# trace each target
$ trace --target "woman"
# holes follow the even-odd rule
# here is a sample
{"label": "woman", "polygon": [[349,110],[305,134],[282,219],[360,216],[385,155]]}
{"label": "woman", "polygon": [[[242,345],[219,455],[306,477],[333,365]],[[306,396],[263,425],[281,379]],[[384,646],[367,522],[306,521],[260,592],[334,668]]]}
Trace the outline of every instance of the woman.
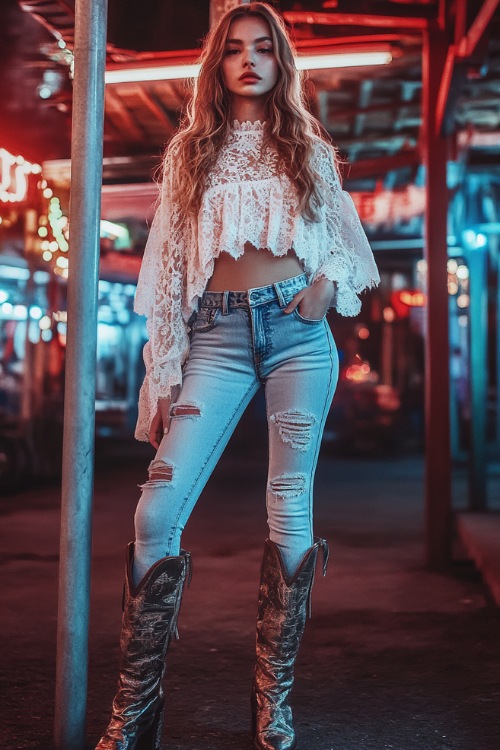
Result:
{"label": "woman", "polygon": [[359,292],[379,282],[373,257],[350,197],[341,191],[333,148],[322,137],[321,126],[306,110],[289,40],[281,18],[267,5],[256,2],[230,10],[208,36],[203,52],[201,70],[187,117],[165,153],[161,198],[147,244],[137,290],[136,311],[148,317],[149,341],[145,348],[146,377],[140,395],[137,438],[150,441],[157,451],[135,515],[136,541],[128,547],[119,683],[110,724],[98,746],[99,750],[133,750],[159,747],[163,706],[162,679],[168,642],[176,630],[183,586],[191,556],[180,547],[182,529],[246,406],[261,385],[265,386],[270,446],[267,498],[269,537],[264,546],[257,620],[257,654],[252,697],[254,743],[257,750],[291,750],[296,744],[289,701],[295,662],[305,624],[318,550],[323,549],[324,568],[327,556],[326,540],[312,537],[312,485],[324,424],[338,376],[337,352],[324,315],[332,304],[345,316],[359,313]]}

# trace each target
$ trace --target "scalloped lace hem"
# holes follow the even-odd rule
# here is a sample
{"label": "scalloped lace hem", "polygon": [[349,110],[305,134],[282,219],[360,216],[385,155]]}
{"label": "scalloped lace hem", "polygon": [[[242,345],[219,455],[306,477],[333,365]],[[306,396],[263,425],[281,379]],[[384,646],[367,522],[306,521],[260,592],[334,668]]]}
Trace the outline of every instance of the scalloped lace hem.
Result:
{"label": "scalloped lace hem", "polygon": [[256,131],[260,132],[264,130],[267,123],[267,121],[263,121],[259,120],[252,122],[250,120],[242,121],[235,119],[232,124],[234,131],[239,132],[249,132]]}

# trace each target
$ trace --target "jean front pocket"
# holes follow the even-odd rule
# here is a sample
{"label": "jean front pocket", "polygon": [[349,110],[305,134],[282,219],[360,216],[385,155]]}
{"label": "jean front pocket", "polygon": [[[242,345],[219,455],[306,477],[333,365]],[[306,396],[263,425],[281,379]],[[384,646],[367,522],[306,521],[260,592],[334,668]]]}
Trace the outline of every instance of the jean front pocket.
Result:
{"label": "jean front pocket", "polygon": [[303,317],[300,313],[297,306],[293,311],[294,316],[303,323],[310,325],[317,325],[323,323],[326,317],[326,313],[322,318],[318,319],[311,319]]}
{"label": "jean front pocket", "polygon": [[[307,318],[301,315],[299,311],[299,304],[293,309],[293,316],[301,322],[305,324],[312,325],[316,325],[322,323],[326,317],[326,313],[319,319],[315,319]],[[299,290],[292,293],[287,291],[283,295],[283,300],[285,305],[289,305],[297,294]]]}
{"label": "jean front pocket", "polygon": [[207,332],[213,329],[216,323],[216,320],[220,312],[220,308],[210,307],[201,307],[196,316],[192,324],[192,329],[193,333],[198,332]]}

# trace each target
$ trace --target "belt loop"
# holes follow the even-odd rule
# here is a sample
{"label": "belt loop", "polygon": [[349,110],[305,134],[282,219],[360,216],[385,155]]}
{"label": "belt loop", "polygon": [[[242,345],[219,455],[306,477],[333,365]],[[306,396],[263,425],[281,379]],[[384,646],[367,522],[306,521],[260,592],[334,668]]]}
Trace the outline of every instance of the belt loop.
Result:
{"label": "belt loop", "polygon": [[222,315],[228,315],[229,311],[229,292],[230,291],[226,290],[223,292],[222,299]]}
{"label": "belt loop", "polygon": [[272,284],[278,299],[281,308],[285,307],[287,303],[286,302],[283,296],[283,293],[279,282],[277,282]]}

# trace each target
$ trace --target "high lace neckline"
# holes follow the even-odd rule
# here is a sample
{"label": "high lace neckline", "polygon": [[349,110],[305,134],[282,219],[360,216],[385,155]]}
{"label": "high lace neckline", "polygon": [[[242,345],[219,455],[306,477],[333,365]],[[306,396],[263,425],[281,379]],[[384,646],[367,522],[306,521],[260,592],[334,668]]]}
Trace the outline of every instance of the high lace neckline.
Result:
{"label": "high lace neckline", "polygon": [[240,122],[239,120],[235,119],[233,122],[233,130],[237,132],[263,132],[266,124],[266,121],[259,120],[252,122],[248,120]]}

